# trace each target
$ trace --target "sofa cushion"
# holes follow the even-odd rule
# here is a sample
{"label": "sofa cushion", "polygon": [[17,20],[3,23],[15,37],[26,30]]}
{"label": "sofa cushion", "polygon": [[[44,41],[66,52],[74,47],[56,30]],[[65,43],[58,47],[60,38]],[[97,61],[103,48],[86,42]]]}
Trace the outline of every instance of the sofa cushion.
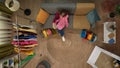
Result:
{"label": "sofa cushion", "polygon": [[74,14],[74,12],[76,5],[75,3],[43,3],[39,6],[51,14],[55,14],[56,12],[57,11],[62,8],[65,9],[69,10],[70,14]]}
{"label": "sofa cushion", "polygon": [[76,29],[90,29],[90,25],[89,21],[88,21],[86,16],[74,16],[73,19],[73,28]]}
{"label": "sofa cushion", "polygon": [[45,23],[47,20],[49,16],[49,13],[42,9],[40,9],[37,15],[36,21],[42,24],[46,24]]}
{"label": "sofa cushion", "polygon": [[95,4],[93,3],[77,3],[75,13],[75,15],[86,15],[87,13],[95,8]]}
{"label": "sofa cushion", "polygon": [[87,18],[90,23],[90,25],[93,27],[91,28],[95,27],[96,20],[97,21],[101,20],[100,19],[100,18],[96,10],[97,9],[94,9],[87,14]]}

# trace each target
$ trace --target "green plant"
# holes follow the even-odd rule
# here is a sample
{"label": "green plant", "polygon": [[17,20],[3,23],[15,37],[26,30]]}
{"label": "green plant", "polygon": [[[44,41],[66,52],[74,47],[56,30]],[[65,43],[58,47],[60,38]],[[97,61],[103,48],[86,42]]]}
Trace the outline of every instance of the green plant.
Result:
{"label": "green plant", "polygon": [[119,3],[116,7],[116,13],[120,15],[120,5]]}

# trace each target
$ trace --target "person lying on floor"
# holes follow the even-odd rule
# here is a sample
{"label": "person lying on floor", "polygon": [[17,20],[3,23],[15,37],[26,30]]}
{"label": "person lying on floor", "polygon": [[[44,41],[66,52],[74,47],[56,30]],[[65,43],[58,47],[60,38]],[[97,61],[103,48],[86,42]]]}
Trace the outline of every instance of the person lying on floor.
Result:
{"label": "person lying on floor", "polygon": [[68,28],[69,22],[68,24],[68,19],[69,15],[68,14],[68,10],[64,9],[63,9],[60,11],[56,12],[53,22],[53,28],[56,29],[57,29],[58,33],[61,35],[63,43],[64,41],[65,43],[64,30],[67,26]]}

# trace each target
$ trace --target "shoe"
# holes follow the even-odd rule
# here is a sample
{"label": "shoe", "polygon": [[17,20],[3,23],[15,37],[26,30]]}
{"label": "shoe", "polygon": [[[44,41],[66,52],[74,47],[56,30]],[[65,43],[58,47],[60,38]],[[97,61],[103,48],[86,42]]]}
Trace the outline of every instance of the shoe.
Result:
{"label": "shoe", "polygon": [[65,38],[66,37],[62,36],[62,41],[65,42]]}

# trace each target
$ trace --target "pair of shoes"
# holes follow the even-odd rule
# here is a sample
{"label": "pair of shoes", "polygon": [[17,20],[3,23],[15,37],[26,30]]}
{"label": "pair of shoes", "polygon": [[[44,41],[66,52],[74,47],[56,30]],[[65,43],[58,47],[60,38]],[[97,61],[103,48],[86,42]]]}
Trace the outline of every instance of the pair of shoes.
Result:
{"label": "pair of shoes", "polygon": [[62,41],[65,42],[65,38],[66,37],[62,36]]}

